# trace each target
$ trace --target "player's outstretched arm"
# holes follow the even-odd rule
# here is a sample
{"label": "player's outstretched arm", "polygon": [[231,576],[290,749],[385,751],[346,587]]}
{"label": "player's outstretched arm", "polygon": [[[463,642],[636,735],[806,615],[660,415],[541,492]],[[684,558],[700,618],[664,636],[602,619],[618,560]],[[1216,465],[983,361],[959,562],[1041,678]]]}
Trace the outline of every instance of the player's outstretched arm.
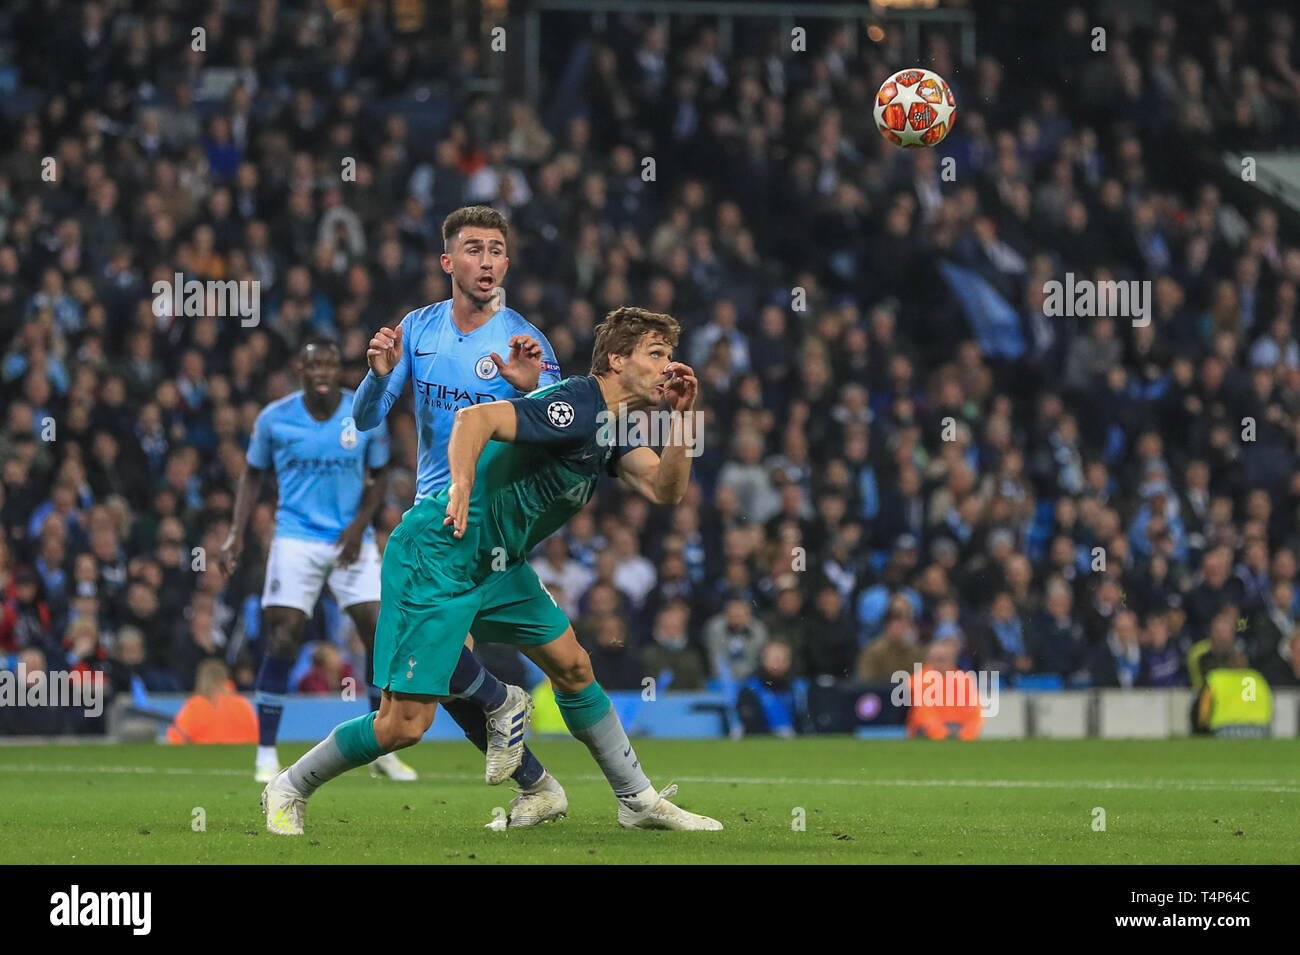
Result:
{"label": "player's outstretched arm", "polygon": [[396,328],[383,327],[375,333],[369,344],[367,355],[370,371],[354,393],[352,416],[358,430],[367,431],[377,427],[403,390],[409,373],[410,361],[403,341],[405,324],[399,323]]}
{"label": "player's outstretched arm", "polygon": [[514,405],[508,401],[496,401],[463,408],[457,411],[448,444],[448,459],[450,482],[448,489],[449,499],[444,525],[453,524],[455,537],[462,537],[467,526],[469,503],[473,488],[475,472],[480,455],[490,439],[513,443],[517,433],[517,419]]}

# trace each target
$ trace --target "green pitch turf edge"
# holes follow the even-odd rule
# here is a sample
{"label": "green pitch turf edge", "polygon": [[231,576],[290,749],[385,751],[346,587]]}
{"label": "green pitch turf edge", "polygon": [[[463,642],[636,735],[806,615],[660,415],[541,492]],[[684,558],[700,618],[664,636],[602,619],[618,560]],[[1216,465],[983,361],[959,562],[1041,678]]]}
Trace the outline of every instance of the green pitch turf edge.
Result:
{"label": "green pitch turf edge", "polygon": [[[925,742],[824,737],[794,740],[682,741],[641,739],[634,742],[655,786],[679,783],[678,805],[722,820],[723,832],[675,833],[620,830],[614,800],[583,746],[569,739],[534,741],[535,751],[564,784],[570,800],[569,818],[535,828],[493,832],[483,827],[514,793],[482,783],[482,757],[466,743],[423,744],[402,754],[423,776],[412,784],[371,778],[363,768],[329,784],[308,803],[306,836],[290,838],[268,834],[257,803],[262,786],[252,780],[253,747],[175,747],[148,745],[0,746],[0,863],[110,864],[652,863],[1161,863],[1184,864],[1295,863],[1300,855],[1300,740],[1035,741]],[[279,749],[286,763],[308,747],[286,744]]]}

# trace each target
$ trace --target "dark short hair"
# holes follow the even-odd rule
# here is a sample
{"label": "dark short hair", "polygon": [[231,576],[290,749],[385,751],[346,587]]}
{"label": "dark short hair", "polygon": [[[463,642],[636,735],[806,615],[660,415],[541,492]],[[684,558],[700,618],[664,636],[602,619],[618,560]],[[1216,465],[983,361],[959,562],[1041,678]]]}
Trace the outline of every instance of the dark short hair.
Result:
{"label": "dark short hair", "polygon": [[595,375],[609,373],[611,355],[630,355],[637,345],[647,333],[656,332],[662,335],[669,345],[676,348],[680,333],[680,326],[676,319],[666,314],[656,313],[635,306],[623,306],[608,313],[602,323],[596,327],[590,374]]}
{"label": "dark short hair", "polygon": [[504,241],[508,239],[509,226],[505,216],[489,206],[478,205],[463,207],[454,211],[446,217],[441,228],[444,241],[444,251],[450,252],[453,238],[465,227],[476,227],[499,230]]}

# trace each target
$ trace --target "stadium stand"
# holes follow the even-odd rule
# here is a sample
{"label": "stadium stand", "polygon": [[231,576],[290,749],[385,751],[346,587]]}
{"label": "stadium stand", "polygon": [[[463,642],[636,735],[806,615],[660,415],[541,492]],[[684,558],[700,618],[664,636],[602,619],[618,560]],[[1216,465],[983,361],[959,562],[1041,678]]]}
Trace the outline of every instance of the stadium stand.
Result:
{"label": "stadium stand", "polygon": [[[755,710],[788,732],[790,687],[851,681],[881,658],[921,660],[934,639],[958,639],[962,666],[1000,672],[1009,685],[1184,686],[1213,664],[1254,667],[1276,686],[1299,686],[1300,350],[1296,310],[1300,249],[1291,213],[1224,173],[1220,152],[1296,146],[1300,140],[1300,77],[1293,7],[1285,3],[1013,5],[978,1],[979,57],[970,63],[941,28],[921,32],[920,62],[950,80],[959,106],[954,132],[937,150],[895,150],[873,128],[870,103],[881,78],[909,64],[901,29],[870,43],[855,24],[811,23],[808,52],[792,52],[775,21],[740,17],[725,37],[708,18],[558,15],[542,19],[541,95],[531,103],[467,14],[454,31],[440,5],[285,2],[154,3],[27,0],[0,11],[0,144],[0,659],[106,671],[114,691],[191,692],[202,660],[220,656],[246,689],[259,648],[259,596],[273,509],[263,500],[249,535],[255,549],[228,582],[216,567],[251,426],[261,407],[297,388],[287,361],[303,335],[323,331],[341,342],[349,386],[361,381],[371,331],[450,293],[439,263],[441,218],[465,203],[493,204],[512,221],[509,303],[547,333],[565,374],[584,374],[599,316],[626,302],[677,315],[687,329],[679,351],[700,373],[707,424],[687,501],[662,516],[611,486],[535,559],[613,688],[635,689],[644,673],[684,688],[748,687]],[[174,278],[261,283],[259,321],[180,315],[152,289]],[[1147,317],[1050,317],[1049,282],[1148,282]],[[415,435],[407,396],[391,418],[394,478],[379,530],[381,543],[412,499]],[[313,635],[355,649],[335,608],[322,606]],[[1084,50],[1105,6],[1106,51],[1062,56],[1071,43]],[[486,660],[509,679],[520,663],[494,652]]]}

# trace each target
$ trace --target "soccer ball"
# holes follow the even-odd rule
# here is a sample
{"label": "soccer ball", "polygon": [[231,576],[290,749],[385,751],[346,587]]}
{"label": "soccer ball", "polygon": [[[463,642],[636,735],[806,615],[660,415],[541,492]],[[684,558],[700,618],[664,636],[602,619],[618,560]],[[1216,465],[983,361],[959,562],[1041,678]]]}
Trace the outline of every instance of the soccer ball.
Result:
{"label": "soccer ball", "polygon": [[949,86],[938,74],[926,69],[914,68],[901,71],[888,78],[877,92],[873,116],[882,136],[894,144],[908,148],[933,147],[943,140],[951,130],[955,116],[955,101]]}

